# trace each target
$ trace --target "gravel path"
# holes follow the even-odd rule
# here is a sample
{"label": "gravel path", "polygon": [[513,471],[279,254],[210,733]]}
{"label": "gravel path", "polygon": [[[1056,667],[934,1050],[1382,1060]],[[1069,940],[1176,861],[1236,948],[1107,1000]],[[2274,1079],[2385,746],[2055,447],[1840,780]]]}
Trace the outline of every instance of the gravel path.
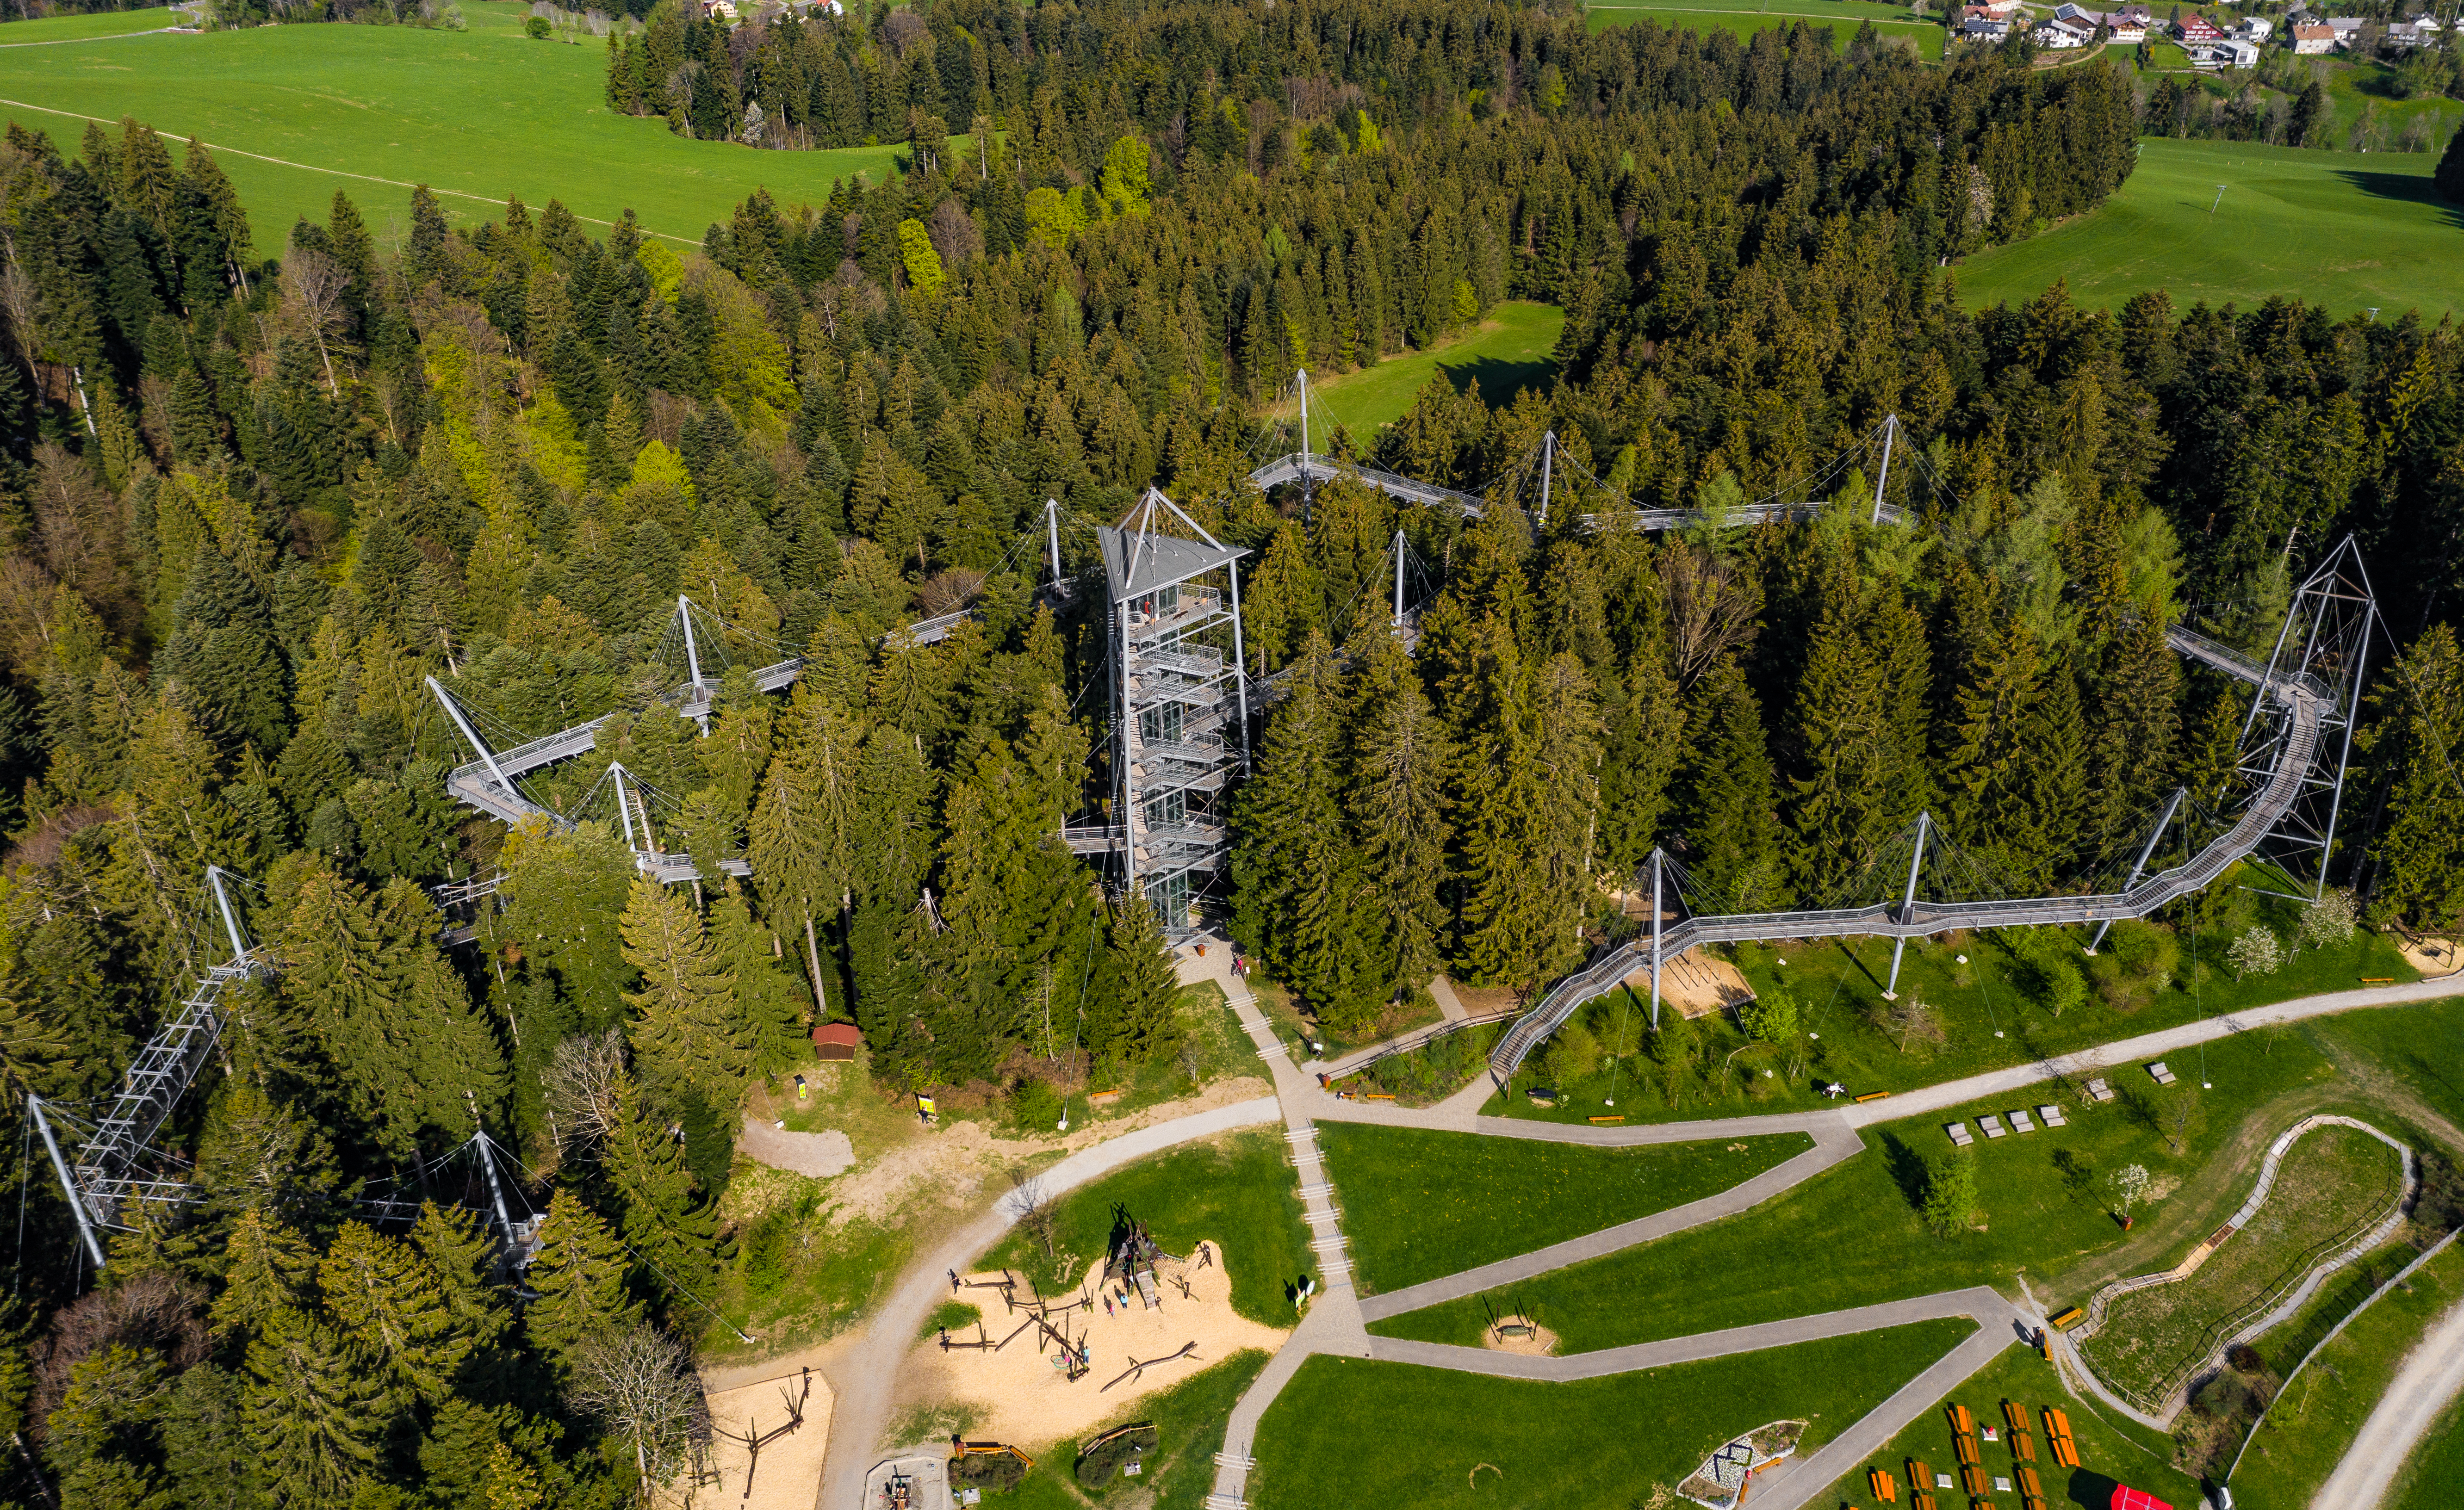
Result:
{"label": "gravel path", "polygon": [[737,1149],[759,1163],[818,1178],[835,1177],[856,1163],[851,1140],[846,1132],[834,1128],[811,1134],[786,1130],[746,1115]]}
{"label": "gravel path", "polygon": [[2377,1510],[2394,1480],[2448,1405],[2464,1392],[2464,1302],[2459,1302],[2426,1334],[2408,1356],[2337,1467],[2311,1502],[2321,1510]]}

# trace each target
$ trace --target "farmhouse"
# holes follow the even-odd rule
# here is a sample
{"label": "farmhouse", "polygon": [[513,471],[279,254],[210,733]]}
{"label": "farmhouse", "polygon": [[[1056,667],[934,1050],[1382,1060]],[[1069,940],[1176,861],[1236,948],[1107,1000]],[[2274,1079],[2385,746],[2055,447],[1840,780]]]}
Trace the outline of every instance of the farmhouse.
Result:
{"label": "farmhouse", "polygon": [[2030,33],[2040,45],[2057,50],[2076,49],[2089,45],[2094,39],[2097,22],[2091,17],[2057,17],[2039,23]]}
{"label": "farmhouse", "polygon": [[1961,32],[1963,35],[1971,38],[1997,39],[2008,35],[2011,24],[2008,17],[1994,14],[1990,7],[1978,5],[1965,8],[1962,13]]}
{"label": "farmhouse", "polygon": [[2360,42],[2363,30],[2366,23],[2364,17],[2330,17],[2325,23],[2334,31],[2339,48],[2348,48]]}
{"label": "farmhouse", "polygon": [[2290,33],[2294,54],[2300,55],[2323,55],[2334,51],[2339,41],[2333,29],[2324,23],[2312,21],[2294,22]]}

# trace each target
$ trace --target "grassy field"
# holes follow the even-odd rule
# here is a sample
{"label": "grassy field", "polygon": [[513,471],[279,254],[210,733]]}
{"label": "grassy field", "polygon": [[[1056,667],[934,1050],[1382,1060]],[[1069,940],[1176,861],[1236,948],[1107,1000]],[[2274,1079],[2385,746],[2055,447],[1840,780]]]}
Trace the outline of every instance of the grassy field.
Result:
{"label": "grassy field", "polygon": [[[1754,1045],[1728,1017],[1707,1017],[1681,1027],[1664,1012],[1662,1039],[1649,1045],[1647,992],[1612,994],[1586,1007],[1583,1022],[1605,1054],[1595,1072],[1561,1083],[1554,1107],[1535,1105],[1519,1087],[1487,1103],[1485,1114],[1580,1124],[1615,1099],[1617,1112],[1639,1122],[1822,1107],[1821,1084],[1837,1082],[1854,1094],[1912,1089],[2270,1002],[2355,986],[2363,976],[2409,979],[2414,974],[2387,940],[2365,932],[2341,948],[2302,952],[2275,974],[2237,981],[2215,962],[2228,937],[2261,917],[2282,936],[2295,927],[2291,908],[2242,902],[2229,926],[2171,937],[2171,984],[2123,1012],[2093,996],[2057,1017],[2036,999],[2024,951],[2051,941],[1998,930],[1907,949],[1898,990],[1930,1007],[1944,1037],[1939,1044],[1912,1041],[1906,1051],[1878,1018],[1893,945],[1883,938],[1735,947],[1732,957],[1759,995],[1785,991],[1798,1005],[1800,1036],[1784,1043]],[[2089,931],[2070,929],[2058,950],[2078,960]],[[1540,1083],[1535,1064],[1524,1084]]]}
{"label": "grassy field", "polygon": [[1351,1252],[1365,1286],[1390,1290],[1456,1272],[1715,1194],[1813,1147],[1804,1134],[1622,1149],[1598,1149],[1441,1131],[1331,1122],[1321,1125],[1321,1141],[1340,1193]]}
{"label": "grassy field", "polygon": [[1745,38],[1759,31],[1799,22],[1833,28],[1835,47],[1844,48],[1862,23],[1871,21],[1885,38],[1908,40],[1926,59],[1938,61],[1944,56],[1946,33],[1939,19],[1914,19],[1906,8],[1863,0],[1685,0],[1669,4],[1592,4],[1587,7],[1587,21],[1592,32],[1649,19],[1673,29],[1703,30],[1721,27]]}
{"label": "grassy field", "polygon": [[[1310,390],[1311,446],[1318,452],[1330,449],[1322,424],[1340,425],[1364,448],[1377,429],[1400,416],[1432,377],[1441,372],[1461,390],[1477,380],[1484,399],[1492,405],[1509,404],[1525,386],[1545,386],[1552,381],[1552,353],[1565,318],[1562,308],[1512,300],[1497,306],[1484,322],[1460,338],[1427,348],[1389,357],[1374,366],[1320,380],[1312,376]],[[1275,409],[1276,418],[1296,419],[1296,402]]]}
{"label": "grassy field", "polygon": [[[2024,1273],[2048,1309],[2081,1302],[2107,1280],[2172,1264],[2239,1207],[2267,1142],[2313,1109],[2369,1110],[2365,1100],[2389,1079],[2380,1062],[2357,1058],[2348,1069],[2325,1047],[2297,1031],[2244,1035],[2208,1047],[2206,1091],[2191,1072],[2164,1088],[2127,1065],[2113,1077],[2120,1099],[2094,1106],[2053,1085],[1870,1130],[1868,1151],[1745,1214],[1518,1284],[1517,1307],[1557,1333],[1569,1353],[1923,1295],[1977,1283],[2010,1285]],[[1975,1145],[1978,1207],[1968,1229],[1938,1237],[1918,1217],[1926,1162],[1951,1151],[1942,1124],[2049,1102],[2063,1104],[2069,1126]],[[1392,1318],[1372,1328],[1393,1336],[1476,1344],[1485,1318],[1477,1297]],[[2125,1235],[2115,1216],[2110,1173],[2132,1163],[2148,1169],[2156,1193]],[[2464,1005],[2440,1003],[2443,1013],[2464,1016]]]}
{"label": "grassy field", "polygon": [[2232,142],[2143,138],[2137,168],[2106,206],[2031,239],[1971,256],[1956,269],[1961,298],[1971,307],[2029,301],[2057,278],[2067,278],[2075,301],[2110,309],[2145,289],[2165,288],[2178,310],[2197,302],[2255,304],[2272,295],[2297,296],[2343,315],[2376,307],[2387,319],[2415,308],[2429,320],[2464,308],[2464,208],[2438,201],[2430,185],[2436,159],[2427,154],[2349,154]]}
{"label": "grassy field", "polygon": [[[2237,1499],[2255,1506],[2307,1505],[2352,1441],[2400,1363],[2424,1329],[2464,1296],[2464,1247],[2452,1246],[2360,1317],[2321,1352],[2277,1400],[2251,1443],[2231,1483]],[[2464,1479],[2464,1465],[2442,1485],[2447,1496]],[[2269,1359],[2282,1372],[2298,1359]]]}
{"label": "grassy field", "polygon": [[2387,1510],[2452,1510],[2458,1483],[2464,1483],[2464,1400],[2452,1404],[2408,1462],[2402,1476],[2383,1503]]}
{"label": "grassy field", "polygon": [[2108,1303],[2104,1324],[2080,1346],[2099,1374],[2129,1399],[2151,1411],[2210,1353],[2223,1326],[2254,1312],[2319,1262],[2382,1219],[2403,1188],[2403,1164],[2395,1149],[2358,1129],[2333,1126],[2307,1132],[2287,1150],[2269,1196],[2250,1224],[2219,1248],[2189,1279],[2123,1295]]}
{"label": "grassy field", "polygon": [[[515,194],[536,208],[555,197],[586,220],[606,223],[630,207],[650,231],[694,243],[758,186],[789,208],[826,197],[833,180],[893,166],[893,147],[765,153],[733,143],[693,142],[670,134],[663,120],[611,116],[604,101],[605,50],[528,39],[519,30],[527,6],[469,0],[467,33],[355,25],[275,26],[195,35],[154,35],[71,45],[0,49],[0,101],[12,120],[46,131],[73,152],[89,117],[112,122],[128,114],[179,138],[198,136],[210,145],[249,208],[259,251],[275,252],[297,216],[322,220],[337,187],[348,191],[383,242],[407,230],[409,186],[430,183],[452,216],[485,218]],[[81,27],[126,16],[49,18],[8,25],[5,37],[33,41],[96,34]]]}
{"label": "grassy field", "polygon": [[1298,1319],[1290,1292],[1302,1276],[1314,1272],[1292,1175],[1285,1163],[1280,1133],[1251,1130],[1146,1160],[1063,1196],[1054,1234],[1056,1258],[1022,1227],[979,1261],[980,1268],[1010,1267],[1029,1274],[1049,1294],[1073,1286],[1109,1247],[1118,1213],[1144,1222],[1165,1251],[1187,1255],[1201,1238],[1221,1244],[1232,1280],[1233,1307],[1242,1315],[1268,1325],[1289,1328]]}
{"label": "grassy field", "polygon": [[14,18],[0,23],[0,50],[19,47],[52,45],[62,41],[86,38],[123,36],[191,24],[187,17],[164,8],[60,15],[31,20]]}
{"label": "grassy field", "polygon": [[1638,1506],[1654,1502],[1654,1485],[1676,1485],[1725,1440],[1779,1418],[1809,1421],[1804,1447],[1812,1450],[1861,1416],[1973,1330],[1966,1321],[1944,1321],[1593,1381],[1563,1383],[1508,1380],[1402,1365],[1320,1356],[1307,1361],[1266,1412],[1257,1434],[1260,1463],[1249,1478],[1249,1501],[1261,1510],[1320,1510],[1331,1504],[1413,1506],[1417,1510],[1502,1505]]}
{"label": "grassy field", "polygon": [[[1979,1423],[2002,1424],[2001,1401],[2012,1399],[2027,1409],[2038,1470],[2051,1503],[2061,1507],[2085,1506],[2105,1510],[2117,1482],[2145,1489],[2175,1506],[2196,1506],[2202,1501],[2198,1481],[2168,1466],[2169,1444],[2159,1434],[2069,1392],[2055,1368],[2028,1348],[2013,1346],[1945,1398],[1967,1406]],[[1905,1428],[1886,1448],[1809,1504],[1823,1506],[1871,1503],[1865,1469],[1879,1467],[1902,1480],[1901,1505],[1908,1503],[1904,1481],[1909,1460],[1921,1461],[1936,1473],[1956,1473],[1951,1433],[1939,1406]],[[2047,1452],[2037,1411],[2046,1405],[2065,1412],[2082,1464],[2079,1470],[2058,1469]],[[2011,1477],[2014,1459],[2009,1441],[1982,1445],[1983,1460],[1990,1473]],[[2236,1479],[2235,1496],[2255,1510],[2277,1510],[2279,1501],[2244,1496]],[[1960,1499],[1953,1492],[1936,1491],[1937,1503],[1949,1506]],[[2307,1500],[2287,1500],[2280,1505],[2297,1510]]]}

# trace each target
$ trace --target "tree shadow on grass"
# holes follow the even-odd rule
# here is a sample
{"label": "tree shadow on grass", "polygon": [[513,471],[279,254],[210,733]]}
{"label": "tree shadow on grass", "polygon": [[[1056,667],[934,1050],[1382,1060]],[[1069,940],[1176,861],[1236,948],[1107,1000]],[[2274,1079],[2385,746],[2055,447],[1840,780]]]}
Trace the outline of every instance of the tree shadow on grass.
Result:
{"label": "tree shadow on grass", "polygon": [[1494,356],[1480,356],[1458,362],[1439,361],[1439,369],[1461,394],[1476,380],[1484,402],[1492,407],[1509,406],[1526,387],[1536,388],[1545,393],[1555,382],[1555,361],[1549,355],[1520,361]]}
{"label": "tree shadow on grass", "polygon": [[2464,229],[2464,207],[2441,197],[2431,177],[2375,171],[2357,168],[2338,168],[2335,176],[2361,191],[2373,197],[2421,204],[2439,213],[2450,227]]}
{"label": "tree shadow on grass", "polygon": [[1902,1192],[1912,1210],[1922,1212],[1928,1176],[1925,1157],[1895,1133],[1885,1130],[1879,1133],[1884,1163],[1890,1177]]}

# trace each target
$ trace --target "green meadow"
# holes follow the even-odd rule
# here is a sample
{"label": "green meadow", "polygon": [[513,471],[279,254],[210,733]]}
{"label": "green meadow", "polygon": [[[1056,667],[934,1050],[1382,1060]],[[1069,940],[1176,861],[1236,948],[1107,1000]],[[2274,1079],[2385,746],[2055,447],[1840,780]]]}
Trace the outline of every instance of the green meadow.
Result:
{"label": "green meadow", "polygon": [[2329,152],[2236,142],[2143,139],[2136,169],[2105,206],[2027,240],[1971,256],[1954,270],[1961,297],[1969,307],[2026,302],[2058,278],[2067,278],[2073,300],[2094,307],[2115,308],[2142,290],[2163,288],[2179,310],[2196,303],[2253,305],[2276,295],[2300,298],[2343,315],[2377,307],[2383,319],[2417,309],[2426,320],[2464,309],[2464,208],[2439,201],[2430,185],[2436,159],[2427,154]]}
{"label": "green meadow", "polygon": [[118,35],[165,25],[168,11],[48,18],[0,26],[0,111],[74,151],[88,120],[132,116],[172,136],[205,140],[244,197],[262,251],[278,251],[284,230],[302,214],[322,220],[337,187],[348,191],[382,239],[407,229],[410,186],[428,182],[455,218],[492,216],[511,194],[537,208],[554,197],[585,220],[609,223],[629,207],[651,232],[693,243],[759,186],[788,208],[825,198],[837,179],[893,167],[893,146],[782,153],[673,137],[660,120],[613,116],[604,103],[604,47],[528,38],[520,29],[527,6],[469,0],[467,32],[355,25],[275,26],[201,34]]}
{"label": "green meadow", "polygon": [[1875,0],[1683,0],[1669,4],[1594,4],[1587,6],[1587,21],[1592,32],[1649,19],[1673,29],[1699,30],[1721,27],[1746,38],[1758,31],[1798,23],[1833,27],[1835,47],[1844,48],[1861,24],[1870,20],[1884,38],[1908,41],[1927,59],[1939,61],[1944,55],[1946,34],[1939,18],[1914,18],[1906,7],[1879,3]]}
{"label": "green meadow", "polygon": [[[1364,448],[1375,431],[1403,414],[1433,376],[1442,372],[1460,391],[1477,381],[1483,399],[1492,405],[1508,405],[1525,386],[1546,387],[1552,378],[1553,351],[1565,319],[1564,310],[1552,305],[1515,301],[1499,304],[1482,323],[1457,339],[1390,357],[1366,369],[1323,379],[1311,377],[1309,398],[1312,426],[1338,425]],[[1297,417],[1297,404],[1287,403],[1273,412],[1279,420]],[[1311,438],[1316,450],[1328,450],[1325,429]]]}

